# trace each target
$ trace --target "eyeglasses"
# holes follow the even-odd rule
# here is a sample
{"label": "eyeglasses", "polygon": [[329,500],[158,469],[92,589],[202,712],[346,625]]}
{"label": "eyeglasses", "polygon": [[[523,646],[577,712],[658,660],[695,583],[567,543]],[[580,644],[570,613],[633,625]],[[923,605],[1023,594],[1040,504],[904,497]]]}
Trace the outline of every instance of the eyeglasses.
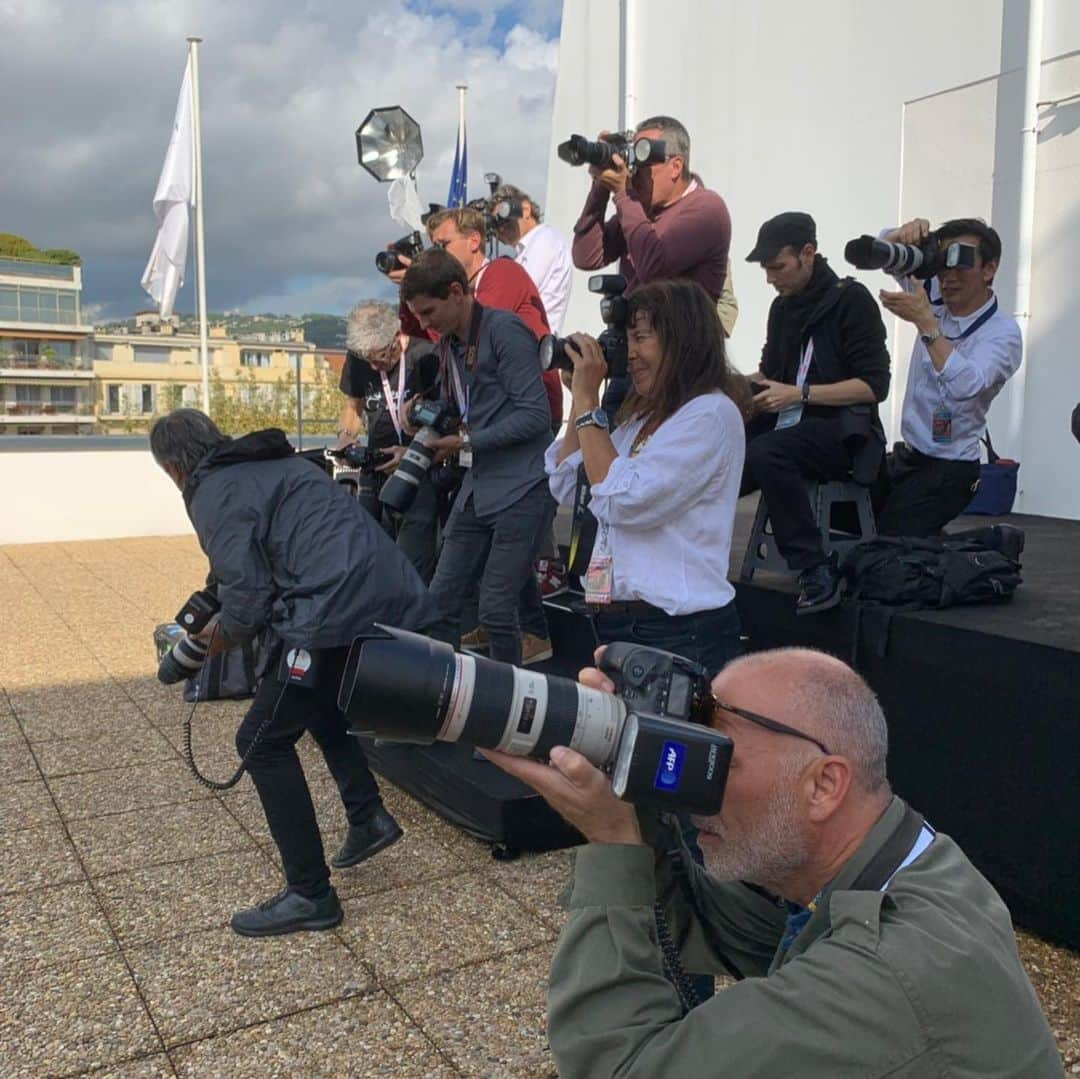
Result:
{"label": "eyeglasses", "polygon": [[714,700],[714,708],[732,713],[762,728],[778,733],[787,735],[807,741],[815,745],[826,755],[833,755],[824,743],[798,730],[778,721],[751,711],[740,708],[719,700]]}

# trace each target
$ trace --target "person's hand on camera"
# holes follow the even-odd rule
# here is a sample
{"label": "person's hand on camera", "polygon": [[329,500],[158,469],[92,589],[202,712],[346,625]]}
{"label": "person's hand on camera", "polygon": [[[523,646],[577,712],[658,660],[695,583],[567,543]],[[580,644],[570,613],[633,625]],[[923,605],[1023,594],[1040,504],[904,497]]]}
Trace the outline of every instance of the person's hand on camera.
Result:
{"label": "person's hand on camera", "polygon": [[915,218],[886,234],[884,240],[891,243],[919,245],[930,233],[930,224],[927,219]]}
{"label": "person's hand on camera", "polygon": [[376,466],[374,471],[385,474],[395,471],[406,451],[405,445],[393,445],[378,451],[381,456],[389,459]]}
{"label": "person's hand on camera", "polygon": [[418,429],[410,424],[409,419],[413,406],[422,396],[420,393],[408,398],[400,407],[399,412],[399,419],[403,431],[411,437],[417,433]]}
{"label": "person's hand on camera", "polygon": [[435,450],[435,455],[433,459],[433,464],[439,464],[462,449],[464,445],[464,440],[461,434],[449,434],[441,437],[432,442],[428,448]]}
{"label": "person's hand on camera", "polygon": [[755,411],[760,412],[776,413],[801,402],[801,389],[797,386],[757,376],[753,381],[756,386],[765,387],[754,394],[752,401]]}
{"label": "person's hand on camera", "polygon": [[207,659],[214,657],[229,650],[233,647],[233,643],[221,629],[217,620],[215,619],[201,631],[191,635],[207,647]]}
{"label": "person's hand on camera", "polygon": [[584,333],[575,333],[568,338],[567,351],[573,364],[573,370],[570,386],[576,410],[579,415],[584,412],[599,406],[601,384],[607,376],[607,364],[597,340]]}
{"label": "person's hand on camera", "polygon": [[919,287],[910,292],[879,290],[879,297],[882,304],[889,312],[904,320],[913,324],[922,332],[929,333],[937,329],[937,320],[930,303],[929,298],[924,288]]}
{"label": "person's hand on camera", "polygon": [[[625,193],[628,187],[630,177],[628,168],[622,156],[616,153],[613,157],[611,167],[602,170],[593,165],[589,165],[589,174],[594,182],[607,189],[611,194],[616,195]],[[610,133],[605,130],[599,133],[596,141],[606,141]]]}
{"label": "person's hand on camera", "polygon": [[[397,256],[402,268],[393,270],[386,275],[388,279],[398,285],[402,283],[407,268],[411,265],[413,260],[404,254],[397,252]],[[393,250],[393,244],[387,244],[388,249]]]}

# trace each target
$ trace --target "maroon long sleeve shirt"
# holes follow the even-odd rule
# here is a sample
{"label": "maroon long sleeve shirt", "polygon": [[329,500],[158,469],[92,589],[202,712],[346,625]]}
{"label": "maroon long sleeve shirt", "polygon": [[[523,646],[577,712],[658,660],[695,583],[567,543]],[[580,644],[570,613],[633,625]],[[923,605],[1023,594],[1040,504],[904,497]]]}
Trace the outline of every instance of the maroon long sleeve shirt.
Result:
{"label": "maroon long sleeve shirt", "polygon": [[598,270],[619,258],[621,273],[627,278],[628,290],[640,283],[677,278],[691,279],[700,283],[715,301],[720,297],[727,271],[731,230],[730,216],[726,204],[720,195],[705,188],[696,176],[697,185],[677,201],[656,211],[651,220],[637,199],[626,193],[614,196],[615,214],[604,222],[610,194],[603,186],[594,183],[574,231],[572,254],[574,265],[581,270]]}

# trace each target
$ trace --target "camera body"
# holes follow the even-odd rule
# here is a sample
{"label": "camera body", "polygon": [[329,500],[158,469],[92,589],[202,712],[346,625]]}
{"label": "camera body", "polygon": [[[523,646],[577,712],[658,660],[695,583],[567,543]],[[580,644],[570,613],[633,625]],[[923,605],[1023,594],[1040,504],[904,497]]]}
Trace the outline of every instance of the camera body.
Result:
{"label": "camera body", "polygon": [[220,611],[220,603],[212,588],[197,591],[190,596],[176,616],[175,621],[181,632],[171,647],[159,651],[158,680],[169,686],[196,675],[207,657],[208,646],[196,638],[196,634],[200,633],[215,623]]}
{"label": "camera body", "polygon": [[398,466],[382,487],[378,497],[381,504],[400,513],[407,512],[415,498],[420,483],[431,468],[435,454],[432,444],[440,438],[453,433],[460,427],[461,415],[455,402],[448,400],[421,399],[414,402],[408,417],[410,426],[419,428],[406,450]]}
{"label": "camera body", "polygon": [[357,638],[352,645],[340,688],[338,706],[347,714],[352,734],[426,744],[438,740],[463,743],[545,761],[556,744],[571,747],[610,775],[614,793],[632,803],[707,814],[720,810],[733,743],[708,725],[713,703],[706,669],[684,658],[633,643],[612,643],[606,649],[600,665],[616,685],[616,696],[568,680],[454,651],[450,646],[415,633],[377,625],[372,633]]}
{"label": "camera body", "polygon": [[377,520],[380,516],[378,491],[381,475],[375,471],[377,465],[383,462],[381,452],[368,445],[368,436],[362,433],[350,444],[339,449],[327,447],[323,452],[330,465],[331,476],[334,482],[346,487],[356,498],[367,512]]}
{"label": "camera body", "polygon": [[[626,377],[628,361],[628,347],[627,328],[629,309],[625,295],[626,279],[620,274],[592,275],[587,283],[590,291],[601,295],[600,310],[606,328],[596,338],[608,367],[608,378]],[[540,360],[543,371],[553,368],[572,371],[573,363],[566,350],[567,339],[549,335],[540,342]]]}
{"label": "camera body", "polygon": [[375,257],[375,264],[378,271],[384,274],[388,274],[394,271],[405,269],[398,256],[403,255],[412,261],[424,250],[421,232],[415,231],[395,241],[387,250],[378,252]]}
{"label": "camera body", "polygon": [[920,280],[928,280],[947,269],[956,268],[969,269],[976,265],[977,248],[970,244],[955,242],[942,246],[935,232],[930,232],[920,244],[897,244],[864,235],[850,241],[845,247],[844,258],[858,269],[879,269],[898,276],[910,275]]}
{"label": "camera body", "polygon": [[664,140],[636,137],[635,131],[611,132],[601,140],[593,141],[580,134],[573,134],[556,148],[560,159],[573,166],[589,165],[605,171],[613,166],[613,156],[619,155],[631,171],[641,165],[661,162],[666,159],[666,146]]}

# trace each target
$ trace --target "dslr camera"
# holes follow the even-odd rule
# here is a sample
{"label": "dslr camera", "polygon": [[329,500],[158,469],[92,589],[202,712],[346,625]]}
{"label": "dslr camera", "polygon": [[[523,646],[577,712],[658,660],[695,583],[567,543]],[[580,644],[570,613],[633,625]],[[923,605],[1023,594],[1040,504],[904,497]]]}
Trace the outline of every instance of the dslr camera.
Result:
{"label": "dslr camera", "polygon": [[407,512],[414,500],[420,484],[431,467],[435,454],[430,444],[442,437],[454,433],[460,426],[462,416],[454,401],[420,399],[413,404],[408,417],[410,426],[419,428],[406,450],[397,468],[383,485],[379,495],[379,503],[401,513]]}
{"label": "dslr camera", "polygon": [[356,638],[349,652],[337,703],[350,720],[350,734],[425,744],[439,740],[486,748],[546,761],[557,744],[575,749],[610,776],[614,793],[632,804],[709,814],[720,810],[733,747],[732,740],[708,726],[713,704],[708,674],[700,665],[666,652],[631,643],[612,643],[605,650],[599,666],[617,686],[615,696],[569,680],[454,651],[450,646],[412,632],[376,625],[373,632]]}
{"label": "dslr camera", "polygon": [[200,633],[215,623],[219,617],[220,603],[212,588],[194,592],[176,615],[175,622],[178,628],[172,635],[173,643],[169,646],[158,639],[159,659],[158,678],[163,684],[171,685],[195,676],[205,661],[209,647],[193,635]]}
{"label": "dslr camera", "polygon": [[[627,374],[628,354],[627,325],[629,307],[624,294],[627,282],[624,276],[617,274],[590,276],[588,286],[590,291],[601,295],[600,309],[605,328],[596,339],[608,364],[608,378],[622,378]],[[567,339],[549,335],[540,342],[540,358],[542,370],[554,368],[573,371],[573,362],[566,350]]]}
{"label": "dslr camera", "polygon": [[558,157],[572,166],[590,165],[602,170],[613,168],[613,156],[619,155],[631,171],[641,165],[661,162],[666,159],[666,148],[664,140],[636,137],[633,131],[610,133],[598,141],[593,141],[580,134],[572,134],[568,140],[558,145],[557,150]]}
{"label": "dslr camera", "polygon": [[384,274],[388,274],[394,271],[405,269],[399,257],[400,254],[413,261],[423,250],[423,240],[420,232],[415,231],[397,240],[386,250],[378,252],[375,257],[375,264],[378,271]]}
{"label": "dslr camera", "polygon": [[380,515],[378,500],[378,489],[381,475],[375,471],[377,465],[382,463],[382,454],[368,444],[368,436],[360,433],[352,443],[341,448],[326,447],[323,454],[329,463],[332,479],[347,488],[357,499],[368,513],[377,519]]}
{"label": "dslr camera", "polygon": [[897,276],[912,276],[921,280],[927,280],[950,268],[972,269],[976,263],[977,248],[970,244],[953,242],[942,247],[935,232],[930,232],[920,244],[895,244],[865,234],[852,240],[845,246],[844,259],[857,268],[867,270],[881,270]]}

